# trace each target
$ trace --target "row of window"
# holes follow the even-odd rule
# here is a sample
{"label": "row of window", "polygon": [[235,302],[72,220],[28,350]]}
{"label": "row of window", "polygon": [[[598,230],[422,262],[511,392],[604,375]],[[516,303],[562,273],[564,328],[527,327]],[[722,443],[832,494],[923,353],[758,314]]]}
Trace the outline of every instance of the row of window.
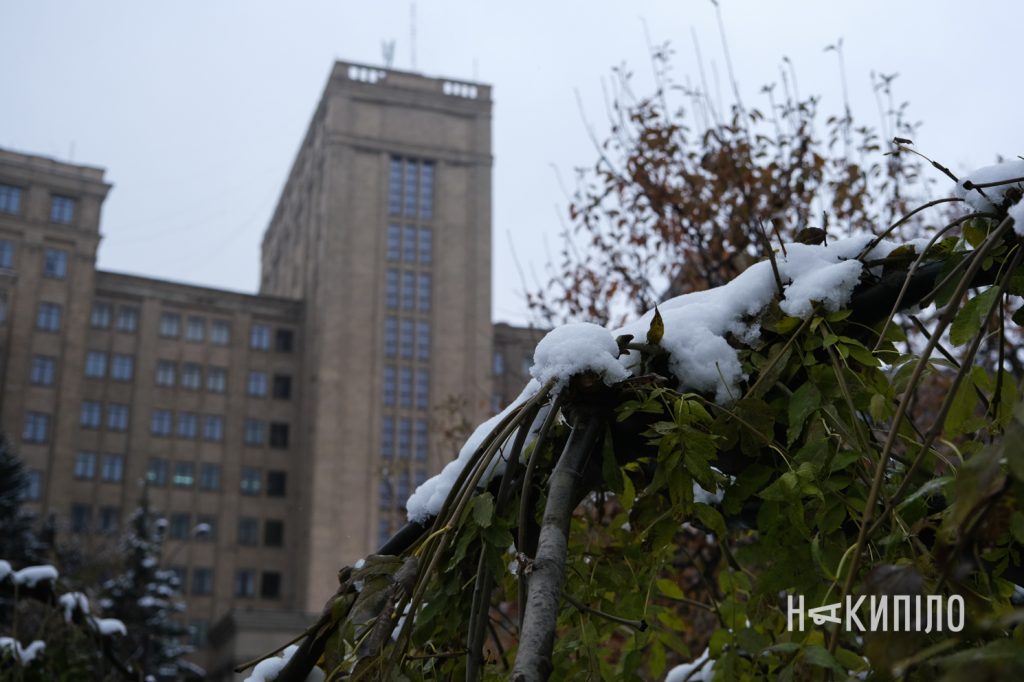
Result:
{"label": "row of window", "polygon": [[[429,405],[429,371],[423,367],[415,369],[406,366],[396,367],[392,365],[385,365],[383,379],[383,402],[385,406],[390,407],[396,406],[406,408],[427,409]],[[396,385],[397,387],[397,401],[396,398]]]}
{"label": "row of window", "polygon": [[[506,370],[506,359],[504,351],[496,350],[493,355],[492,370],[493,374],[499,376],[504,374]],[[533,353],[526,353],[522,356],[519,371],[522,375],[529,376],[529,373],[534,363]]]}
{"label": "row of window", "polygon": [[80,427],[88,429],[98,429],[105,424],[107,430],[122,432],[127,431],[129,424],[129,405],[114,403],[106,403],[106,421],[103,420],[104,406],[101,402],[87,400],[82,402],[80,410]]}
{"label": "row of window", "polygon": [[99,471],[101,479],[108,482],[122,482],[124,475],[124,455],[106,453],[100,459],[96,452],[78,451],[75,456],[73,467],[74,478],[81,480],[91,480],[95,478],[97,473],[97,465],[99,461]]}
{"label": "row of window", "polygon": [[[51,222],[61,224],[71,224],[74,220],[77,200],[72,197],[56,194],[51,194],[50,201],[50,210],[49,217]],[[0,184],[0,212],[14,215],[21,214],[23,188],[7,184]]]}
{"label": "row of window", "polygon": [[[162,409],[153,409],[151,416],[150,433],[155,436],[168,437],[174,435],[181,438],[195,439],[199,437],[200,415],[188,412],[177,412],[177,429],[174,429],[175,414],[172,410]],[[289,447],[290,428],[286,422],[267,422],[257,419],[245,419],[243,426],[243,440],[246,445],[255,446],[268,445],[273,448],[285,449]],[[222,441],[224,437],[224,418],[219,415],[204,415],[202,421],[202,439],[209,441]]]}
{"label": "row of window", "polygon": [[[62,249],[52,248],[45,248],[42,273],[44,277],[56,279],[63,279],[67,276],[68,252]],[[0,239],[0,269],[14,269],[14,244],[10,240]]]}
{"label": "row of window", "polygon": [[390,215],[430,220],[433,216],[434,163],[430,161],[421,161],[414,159],[392,157],[390,163],[388,189],[388,210]]}
{"label": "row of window", "polygon": [[392,459],[396,453],[396,423],[397,425],[397,454],[400,459],[409,459],[414,452],[417,461],[426,461],[428,456],[428,425],[426,419],[412,419],[405,417],[396,418],[391,415],[383,415],[382,420],[381,445],[381,454],[384,459]]}
{"label": "row of window", "polygon": [[[240,517],[238,525],[237,544],[241,546],[260,546],[260,519],[252,517]],[[268,547],[284,547],[284,522],[280,520],[268,519],[263,522],[262,545]]]}
{"label": "row of window", "polygon": [[[190,488],[197,484],[195,463],[182,461],[171,462],[162,458],[150,458],[147,467],[147,480],[150,485],[157,487],[164,487],[170,482],[173,487]],[[254,496],[263,492],[270,497],[284,497],[287,493],[287,472],[280,470],[266,470],[264,489],[264,471],[255,467],[242,467],[239,480],[239,489],[242,494]],[[222,468],[219,464],[204,463],[200,465],[198,482],[200,490],[221,491]]]}
{"label": "row of window", "polygon": [[386,271],[385,292],[385,302],[388,309],[417,310],[423,312],[431,310],[431,277],[430,273],[390,269]]}
{"label": "row of window", "polygon": [[399,319],[390,315],[385,319],[384,336],[384,349],[386,357],[391,358],[398,356],[404,359],[430,360],[430,325],[428,320]]}
{"label": "row of window", "polygon": [[[212,594],[214,581],[213,569],[208,567],[196,567],[192,568],[191,585],[186,579],[187,575],[185,567],[171,567],[177,578],[182,592],[197,596],[204,596]],[[234,597],[256,597],[257,572],[253,569],[240,569],[235,572],[234,591]],[[281,573],[273,571],[264,571],[259,574],[260,582],[259,597],[267,599],[274,599],[279,598],[281,590]]]}
{"label": "row of window", "polygon": [[401,226],[397,224],[390,224],[387,231],[386,252],[386,260],[391,261],[401,261],[407,263],[429,264],[432,260],[433,247],[432,230],[428,227],[416,227],[411,225]]}

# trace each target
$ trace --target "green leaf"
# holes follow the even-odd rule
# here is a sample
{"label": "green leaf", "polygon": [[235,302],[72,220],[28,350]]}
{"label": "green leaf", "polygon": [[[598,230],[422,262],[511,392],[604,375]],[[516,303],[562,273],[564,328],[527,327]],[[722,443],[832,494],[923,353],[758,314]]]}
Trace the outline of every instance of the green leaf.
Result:
{"label": "green leaf", "polygon": [[789,424],[787,434],[788,444],[792,444],[799,436],[808,417],[820,407],[821,401],[821,393],[815,384],[808,382],[798,388],[793,394],[789,401],[788,412]]}
{"label": "green leaf", "polygon": [[683,599],[685,595],[679,585],[669,579],[661,578],[656,581],[656,586],[663,595],[672,599]]}
{"label": "green leaf", "polygon": [[999,290],[996,286],[991,288],[969,300],[958,313],[953,322],[950,329],[950,341],[956,346],[963,345],[972,339],[981,329],[983,323],[999,294]]}
{"label": "green leaf", "polygon": [[658,345],[663,337],[665,329],[663,321],[657,306],[655,306],[655,312],[653,317],[646,337],[647,343],[653,346]]}
{"label": "green leaf", "polygon": [[703,503],[696,503],[694,506],[694,512],[700,522],[712,532],[720,538],[725,536],[727,532],[725,522],[722,516],[715,508]]}
{"label": "green leaf", "polygon": [[494,500],[490,492],[484,492],[475,498],[473,504],[473,518],[476,524],[482,528],[486,528],[490,526],[494,515]]}

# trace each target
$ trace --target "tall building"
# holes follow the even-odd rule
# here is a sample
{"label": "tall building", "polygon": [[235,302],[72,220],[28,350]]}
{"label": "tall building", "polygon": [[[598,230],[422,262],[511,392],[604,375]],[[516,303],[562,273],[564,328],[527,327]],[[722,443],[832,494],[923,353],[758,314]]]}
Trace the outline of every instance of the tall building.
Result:
{"label": "tall building", "polygon": [[430,438],[434,408],[452,395],[466,398],[471,420],[482,417],[488,406],[491,348],[491,104],[489,87],[340,63],[335,65],[263,239],[261,293],[304,300],[306,307],[304,354],[304,421],[297,436],[303,453],[298,489],[306,516],[300,552],[309,557],[299,581],[306,609],[318,609],[330,593],[338,567],[355,560],[381,543],[404,521],[404,503],[411,491],[450,458]]}
{"label": "tall building", "polygon": [[200,657],[216,676],[295,630],[335,590],[337,569],[371,552],[404,521],[404,501],[418,483],[441,468],[455,453],[440,435],[454,415],[475,424],[506,400],[511,384],[497,358],[512,357],[522,366],[528,333],[491,325],[491,102],[490,87],[340,62],[334,66],[264,236],[260,294],[250,295],[96,270],[101,207],[110,187],[103,170],[0,149],[0,427],[11,437],[29,469],[28,513],[57,520],[58,533],[93,548],[111,544],[136,506],[145,479],[151,501],[170,520],[164,562],[181,576],[189,621],[199,645],[217,620],[219,651]]}

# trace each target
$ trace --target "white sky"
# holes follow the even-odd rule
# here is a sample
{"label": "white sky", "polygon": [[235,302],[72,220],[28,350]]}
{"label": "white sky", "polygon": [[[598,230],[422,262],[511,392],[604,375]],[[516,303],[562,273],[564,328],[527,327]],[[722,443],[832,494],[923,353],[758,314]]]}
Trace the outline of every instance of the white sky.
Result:
{"label": "white sky", "polygon": [[[199,1],[11,0],[0,15],[0,146],[103,167],[114,187],[105,204],[99,262],[102,268],[251,292],[258,286],[260,237],[335,58],[380,64],[382,40],[397,40],[395,68],[411,68],[409,1]],[[416,7],[416,66],[426,74],[480,80],[494,85],[494,319],[528,321],[510,243],[525,271],[543,279],[548,253],[557,258],[568,200],[556,179],[555,168],[571,190],[574,168],[592,165],[596,155],[582,123],[576,92],[599,133],[605,131],[602,86],[612,67],[626,62],[637,75],[641,95],[650,70],[642,18],[656,44],[670,39],[676,51],[675,75],[697,77],[691,29],[698,35],[705,61],[725,71],[713,6],[707,0],[495,2],[479,0],[420,1]],[[896,96],[910,101],[912,117],[925,122],[916,146],[957,171],[1024,152],[1019,106],[1019,44],[1024,4],[1010,1],[972,4],[948,1],[860,2],[721,0],[733,62],[746,104],[760,104],[759,86],[776,79],[783,55],[794,61],[802,94],[821,93],[825,111],[841,107],[837,61],[822,47],[843,37],[851,103],[860,122],[878,123],[869,72],[897,73]]]}

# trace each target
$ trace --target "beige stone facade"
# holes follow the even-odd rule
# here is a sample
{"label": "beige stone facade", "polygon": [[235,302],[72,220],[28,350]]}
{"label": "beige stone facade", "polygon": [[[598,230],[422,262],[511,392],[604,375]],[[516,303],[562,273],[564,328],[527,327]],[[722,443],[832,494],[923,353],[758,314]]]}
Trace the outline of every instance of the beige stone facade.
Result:
{"label": "beige stone facade", "polygon": [[371,552],[404,521],[404,501],[420,481],[440,469],[454,454],[435,435],[453,403],[474,424],[519,394],[539,332],[491,324],[491,88],[343,63],[335,65],[263,239],[261,293],[249,295],[96,270],[101,205],[110,188],[103,170],[0,149],[0,426],[13,440],[32,474],[27,511],[56,520],[59,533],[89,548],[111,544],[136,506],[142,481],[148,480],[151,502],[171,521],[164,562],[182,575],[188,620],[200,641],[217,620],[217,651],[199,656],[215,678],[318,609],[336,586],[336,570]]}

